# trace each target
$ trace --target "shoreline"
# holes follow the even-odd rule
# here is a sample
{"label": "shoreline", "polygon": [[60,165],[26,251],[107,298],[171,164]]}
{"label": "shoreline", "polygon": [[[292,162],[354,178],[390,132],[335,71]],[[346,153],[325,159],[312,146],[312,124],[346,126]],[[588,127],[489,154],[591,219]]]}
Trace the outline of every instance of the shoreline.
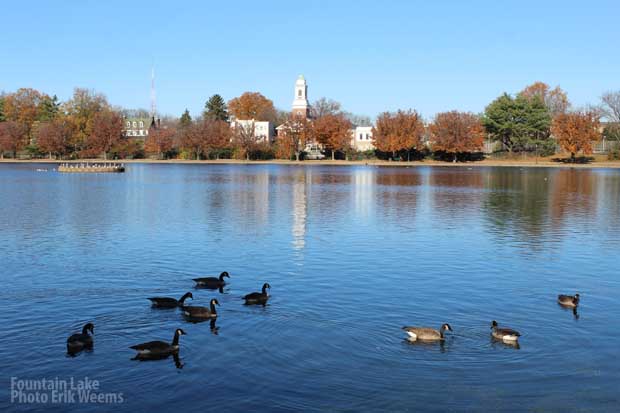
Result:
{"label": "shoreline", "polygon": [[31,159],[27,160],[5,159],[0,159],[1,164],[49,164],[95,162],[102,163],[106,162],[132,164],[219,164],[224,165],[228,164],[249,165],[285,165],[308,166],[378,166],[401,167],[514,167],[553,168],[571,168],[620,169],[620,161],[596,161],[585,164],[571,164],[552,161],[548,159],[534,160],[486,160],[454,163],[431,160],[414,161],[408,162],[402,161],[365,160],[359,161],[333,160],[307,160],[303,161],[275,160],[253,160],[249,161],[229,159],[215,160],[186,160],[174,159],[166,160],[144,159],[111,160],[93,159],[85,159],[72,161],[47,159]]}

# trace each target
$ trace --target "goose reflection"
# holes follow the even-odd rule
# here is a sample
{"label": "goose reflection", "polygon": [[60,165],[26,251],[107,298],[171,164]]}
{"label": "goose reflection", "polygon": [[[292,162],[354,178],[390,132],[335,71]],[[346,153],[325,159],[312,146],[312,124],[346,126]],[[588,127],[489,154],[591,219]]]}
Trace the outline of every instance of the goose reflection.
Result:
{"label": "goose reflection", "polygon": [[216,319],[215,318],[210,320],[210,332],[211,330],[212,334],[217,335],[219,334],[219,328],[220,327],[216,326]]}
{"label": "goose reflection", "polygon": [[441,353],[445,353],[448,347],[446,345],[447,340],[429,341],[425,341],[415,340],[408,337],[403,339],[403,342],[407,345],[412,347],[416,347],[421,349],[425,349],[429,350],[438,348]]}
{"label": "goose reflection", "polygon": [[505,348],[509,348],[517,350],[519,350],[521,347],[518,341],[505,341],[491,336],[491,343],[492,347],[500,346]]}
{"label": "goose reflection", "polygon": [[142,362],[153,361],[158,361],[167,359],[172,357],[174,364],[177,369],[182,369],[185,365],[180,357],[178,352],[173,354],[163,355],[150,355],[152,356],[137,355],[130,359],[133,360]]}
{"label": "goose reflection", "polygon": [[578,312],[578,307],[571,307],[563,305],[559,303],[558,304],[558,305],[561,309],[565,311],[569,311],[572,313],[575,320],[579,320],[580,316]]}

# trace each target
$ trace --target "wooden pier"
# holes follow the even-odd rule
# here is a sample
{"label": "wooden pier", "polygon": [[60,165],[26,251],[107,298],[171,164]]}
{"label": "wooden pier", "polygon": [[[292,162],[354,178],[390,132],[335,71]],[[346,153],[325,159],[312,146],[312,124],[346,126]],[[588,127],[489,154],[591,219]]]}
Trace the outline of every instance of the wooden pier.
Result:
{"label": "wooden pier", "polygon": [[124,164],[120,163],[100,162],[102,163],[80,162],[74,162],[72,163],[63,163],[58,166],[58,172],[69,173],[121,173],[125,172],[125,168]]}

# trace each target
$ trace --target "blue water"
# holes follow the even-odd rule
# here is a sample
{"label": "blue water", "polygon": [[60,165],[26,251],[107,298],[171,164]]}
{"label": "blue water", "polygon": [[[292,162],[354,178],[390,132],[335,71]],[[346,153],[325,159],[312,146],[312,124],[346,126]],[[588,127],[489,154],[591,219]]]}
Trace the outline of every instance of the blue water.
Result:
{"label": "blue water", "polygon": [[[126,174],[58,174],[51,165],[0,164],[0,245],[1,279],[0,410],[5,411],[146,411],[156,409],[191,411],[619,411],[620,405],[620,170],[593,169],[286,166],[268,165],[129,165]],[[50,378],[99,381],[99,393],[123,394],[122,404],[21,404],[10,401],[11,377],[15,380]],[[214,296],[221,304],[216,325],[187,323],[178,310],[153,310],[146,297],[160,295],[177,297],[192,290],[195,305],[206,305]],[[169,340],[178,326],[188,333],[181,338],[180,360],[134,361],[131,345],[157,339]],[[417,344],[406,341],[402,325],[438,327],[446,321],[454,330],[442,344]],[[95,348],[72,357],[66,356],[66,338],[90,320],[95,324]],[[491,340],[489,326],[492,319],[522,332],[519,348]],[[223,292],[193,289],[192,278],[230,272],[230,284]],[[243,307],[240,296],[259,289],[265,281],[273,286],[267,307]],[[580,292],[582,300],[576,315],[558,306],[556,294]]]}

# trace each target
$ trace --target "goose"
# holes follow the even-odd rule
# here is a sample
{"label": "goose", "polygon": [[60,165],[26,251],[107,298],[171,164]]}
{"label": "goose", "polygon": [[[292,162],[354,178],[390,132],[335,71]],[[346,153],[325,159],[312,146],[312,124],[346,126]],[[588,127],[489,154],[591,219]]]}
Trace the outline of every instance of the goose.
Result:
{"label": "goose", "polygon": [[217,317],[217,313],[215,305],[220,305],[217,299],[211,299],[209,308],[200,306],[186,306],[182,307],[184,313],[187,317],[197,319],[213,319]]}
{"label": "goose", "polygon": [[136,358],[146,358],[153,357],[151,358],[166,357],[179,351],[179,337],[187,334],[181,329],[176,329],[172,343],[170,343],[163,341],[152,341],[135,345],[130,347],[138,352]]}
{"label": "goose", "polygon": [[491,326],[492,332],[493,337],[499,340],[510,342],[516,342],[521,334],[517,331],[510,328],[500,328],[494,319]]}
{"label": "goose", "polygon": [[409,336],[409,339],[414,341],[418,340],[425,341],[433,341],[444,340],[444,331],[453,331],[449,324],[446,323],[441,326],[439,330],[434,329],[426,327],[414,327],[406,326],[401,328],[406,331]]}
{"label": "goose", "polygon": [[253,292],[244,296],[245,304],[261,304],[265,305],[269,298],[269,295],[266,290],[272,288],[268,283],[264,283],[262,287],[262,293],[257,292]]}
{"label": "goose", "polygon": [[197,287],[204,287],[210,289],[217,289],[222,287],[227,284],[224,280],[225,277],[230,278],[229,273],[225,271],[220,274],[220,277],[210,277],[194,278],[193,281],[195,281]]}
{"label": "goose", "polygon": [[70,336],[67,340],[67,348],[69,353],[77,352],[80,351],[84,348],[89,348],[93,346],[93,339],[89,332],[94,335],[94,325],[89,322],[83,326],[82,333],[77,333]]}
{"label": "goose", "polygon": [[558,303],[563,306],[574,308],[578,306],[580,300],[580,296],[578,293],[573,296],[569,295],[558,295]]}
{"label": "goose", "polygon": [[193,296],[191,292],[187,292],[178,300],[174,298],[166,297],[152,297],[147,299],[152,302],[152,306],[158,308],[170,308],[183,307],[186,299],[189,298],[193,299]]}

